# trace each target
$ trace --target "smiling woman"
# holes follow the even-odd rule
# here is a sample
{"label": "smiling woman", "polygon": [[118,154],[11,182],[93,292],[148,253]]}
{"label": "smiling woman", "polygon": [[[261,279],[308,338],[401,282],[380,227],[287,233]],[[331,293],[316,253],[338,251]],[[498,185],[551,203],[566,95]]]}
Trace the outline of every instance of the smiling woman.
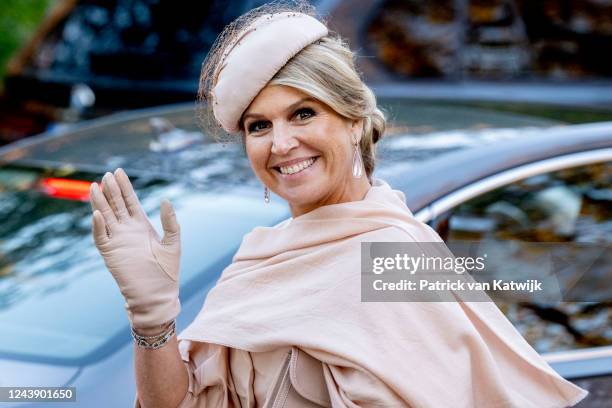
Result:
{"label": "smiling woman", "polygon": [[[246,152],[256,175],[265,185],[289,203],[293,217],[297,217],[323,205],[361,200],[371,186],[367,177],[356,177],[352,175],[353,142],[362,139],[362,120],[348,120],[323,103],[311,98],[305,97],[304,93],[294,88],[282,85],[268,85],[258,95],[251,104],[245,115],[244,125]],[[356,164],[361,171],[361,163]]]}
{"label": "smiling woman", "polygon": [[[242,140],[253,172],[263,184],[287,201],[293,216],[273,227],[257,227],[243,237],[240,247],[208,295],[198,316],[177,338],[174,321],[179,313],[180,227],[171,203],[163,201],[160,214],[165,236],[155,234],[123,169],[105,175],[102,188],[92,184],[93,228],[95,243],[125,298],[128,315],[133,328],[137,390],[136,406],[189,407],[372,407],[561,407],[575,404],[588,393],[560,377],[522,337],[492,302],[465,302],[450,290],[440,294],[440,302],[362,302],[362,242],[413,242],[429,257],[441,256],[425,243],[436,243],[446,257],[450,253],[434,230],[416,219],[406,205],[404,194],[373,176],[375,144],[383,135],[386,122],[373,94],[357,74],[349,46],[329,30],[306,1],[293,4],[277,2],[254,9],[230,24],[221,34],[203,66],[199,97],[206,102],[208,128]],[[201,231],[212,236],[217,231]]]}
{"label": "smiling woman", "polygon": [[[228,133],[224,136],[240,135],[254,171],[264,185],[267,193],[268,188],[289,202],[293,217],[324,205],[361,200],[371,186],[375,160],[375,145],[384,134],[386,122],[383,112],[378,108],[374,94],[364,83],[356,70],[353,53],[341,37],[328,31],[326,27],[315,20],[302,20],[302,31],[294,34],[295,40],[291,50],[283,51],[284,44],[275,44],[279,39],[274,37],[278,27],[292,25],[296,13],[288,12],[271,27],[269,15],[255,13],[245,15],[227,28],[209,55],[203,67],[199,96],[202,102],[212,102],[204,105],[202,117],[208,132],[220,136],[216,130],[220,127]],[[257,41],[263,42],[268,58],[258,70],[255,78],[246,75],[245,69],[258,54],[248,47],[238,47],[231,33],[238,32],[242,24],[244,31],[252,31]],[[244,93],[235,101],[235,89],[241,89]],[[252,86],[264,82],[264,87]],[[254,23],[258,15],[261,23]],[[366,177],[360,177],[365,170]]]}

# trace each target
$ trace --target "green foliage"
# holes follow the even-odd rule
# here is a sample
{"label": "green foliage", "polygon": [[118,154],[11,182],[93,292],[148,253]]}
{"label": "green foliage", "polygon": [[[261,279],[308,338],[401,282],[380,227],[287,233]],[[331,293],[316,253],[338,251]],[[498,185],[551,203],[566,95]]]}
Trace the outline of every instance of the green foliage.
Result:
{"label": "green foliage", "polygon": [[6,65],[10,57],[25,44],[42,20],[46,13],[57,0],[0,0],[0,78],[4,77]]}

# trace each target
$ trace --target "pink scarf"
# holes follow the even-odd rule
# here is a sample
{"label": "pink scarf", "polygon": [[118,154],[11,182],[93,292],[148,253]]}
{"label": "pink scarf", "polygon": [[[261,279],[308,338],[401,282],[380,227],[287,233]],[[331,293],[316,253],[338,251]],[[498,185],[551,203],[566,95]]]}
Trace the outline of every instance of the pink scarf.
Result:
{"label": "pink scarf", "polygon": [[[328,379],[347,368],[368,372],[376,378],[363,392],[377,394],[376,387],[385,387],[385,395],[395,394],[398,406],[425,407],[561,407],[575,404],[587,395],[586,391],[560,377],[526,341],[493,303],[481,302],[361,302],[360,242],[441,242],[440,237],[428,226],[416,220],[406,205],[403,193],[392,189],[381,180],[377,180],[363,200],[324,206],[298,217],[279,227],[258,227],[245,236],[237,253],[207,297],[203,308],[193,323],[180,334],[181,347],[188,347],[188,341],[213,343],[254,352],[294,345],[321,361]],[[338,389],[329,389],[332,401],[342,392]]]}

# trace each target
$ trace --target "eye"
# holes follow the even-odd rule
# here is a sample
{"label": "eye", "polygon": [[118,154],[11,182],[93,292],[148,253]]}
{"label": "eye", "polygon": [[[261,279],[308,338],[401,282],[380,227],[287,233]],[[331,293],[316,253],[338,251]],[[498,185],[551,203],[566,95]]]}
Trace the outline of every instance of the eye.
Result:
{"label": "eye", "polygon": [[314,111],[310,108],[300,108],[295,112],[294,116],[297,116],[299,119],[304,120],[314,116]]}
{"label": "eye", "polygon": [[248,129],[249,133],[257,132],[263,129],[264,128],[259,126],[261,125],[265,125],[267,123],[264,121],[255,121],[248,126]]}

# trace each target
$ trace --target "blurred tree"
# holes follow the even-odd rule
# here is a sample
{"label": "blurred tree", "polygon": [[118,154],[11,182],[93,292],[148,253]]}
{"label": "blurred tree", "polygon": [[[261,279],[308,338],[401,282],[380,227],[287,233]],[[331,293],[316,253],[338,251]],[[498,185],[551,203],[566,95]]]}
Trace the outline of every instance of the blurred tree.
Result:
{"label": "blurred tree", "polygon": [[7,62],[12,55],[27,41],[43,18],[45,14],[58,0],[1,0],[0,13],[0,80],[4,77]]}

